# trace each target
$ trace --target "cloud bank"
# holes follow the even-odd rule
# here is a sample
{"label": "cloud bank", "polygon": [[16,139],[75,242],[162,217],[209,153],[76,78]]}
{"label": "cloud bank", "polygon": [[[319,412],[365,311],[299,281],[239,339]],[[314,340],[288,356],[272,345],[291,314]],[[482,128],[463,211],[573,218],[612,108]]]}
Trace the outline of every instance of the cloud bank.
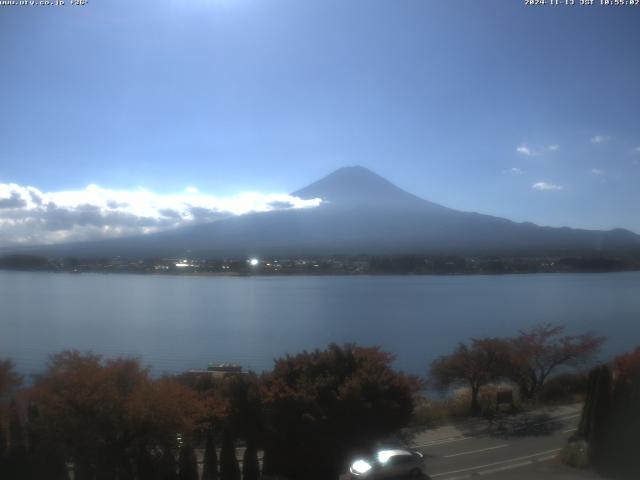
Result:
{"label": "cloud bank", "polygon": [[0,246],[47,244],[145,234],[191,224],[208,222],[231,216],[254,212],[315,207],[322,203],[320,199],[305,200],[286,194],[264,194],[251,192],[231,197],[219,197],[201,193],[194,187],[187,187],[184,193],[172,194],[159,194],[141,188],[133,191],[108,189],[95,185],[88,185],[85,189],[53,192],[44,192],[32,186],[23,186],[12,183],[0,183]]}

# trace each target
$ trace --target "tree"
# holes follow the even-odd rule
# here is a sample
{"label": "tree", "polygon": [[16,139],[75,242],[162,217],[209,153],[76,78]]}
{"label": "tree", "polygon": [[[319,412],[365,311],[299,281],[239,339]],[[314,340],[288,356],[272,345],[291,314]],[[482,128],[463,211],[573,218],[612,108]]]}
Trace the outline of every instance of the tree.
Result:
{"label": "tree", "polygon": [[222,422],[234,438],[242,438],[249,442],[257,443],[263,432],[263,403],[259,380],[256,374],[252,372],[242,375],[236,375],[225,378],[220,385],[220,390],[224,418]]}
{"label": "tree", "polygon": [[602,455],[602,451],[606,446],[608,442],[603,438],[607,436],[607,422],[610,411],[610,403],[612,375],[608,366],[602,365],[591,370],[589,377],[589,383],[587,395],[578,429],[578,434],[588,441],[591,447],[589,450],[590,460],[597,463]]}
{"label": "tree", "polygon": [[166,379],[153,380],[137,359],[118,358],[110,361],[92,354],[82,354],[76,351],[68,351],[51,357],[47,371],[37,381],[30,395],[32,401],[38,405],[40,436],[55,439],[78,468],[77,478],[90,478],[99,473],[101,479],[129,478],[133,475],[135,462],[143,450],[156,450],[171,451],[177,444],[176,433],[190,433],[200,415],[200,406],[195,392]]}
{"label": "tree", "polygon": [[185,442],[180,449],[179,458],[179,480],[199,480],[198,471],[197,460],[194,448],[189,442]]}
{"label": "tree", "polygon": [[224,431],[223,437],[223,441],[220,456],[220,480],[240,480],[240,471],[236,455],[236,450],[231,433],[228,429]]}
{"label": "tree", "polygon": [[243,458],[242,479],[245,480],[259,480],[260,476],[259,463],[257,454],[257,450],[254,442],[248,442],[247,446],[245,450]]}
{"label": "tree", "polygon": [[565,327],[561,325],[542,324],[521,332],[519,336],[512,339],[512,367],[509,377],[517,383],[522,397],[530,399],[536,395],[552,372],[562,366],[577,367],[587,364],[598,352],[606,338],[589,333],[575,336],[564,335]]}
{"label": "tree", "polygon": [[178,480],[177,467],[175,455],[172,449],[168,447],[165,447],[162,452],[161,456],[159,460],[159,469],[158,480]]}
{"label": "tree", "polygon": [[25,433],[21,416],[18,405],[15,400],[12,400],[9,411],[9,426],[10,448],[10,452],[26,452],[27,447],[26,442]]}
{"label": "tree", "polygon": [[15,400],[12,400],[9,409],[9,446],[5,464],[6,474],[8,478],[27,478],[30,474],[30,468],[28,460],[25,434],[21,415],[19,407]]}
{"label": "tree", "polygon": [[6,469],[7,467],[6,463],[7,459],[8,444],[6,436],[3,425],[0,423],[0,478],[7,478],[8,476]]}
{"label": "tree", "polygon": [[602,365],[593,369],[589,376],[590,380],[589,389],[577,435],[588,442],[588,456],[591,463],[605,478],[613,478],[635,480],[640,470],[640,458],[638,454],[638,442],[640,435],[640,348],[618,357],[613,361],[613,373],[609,366]]}
{"label": "tree", "polygon": [[15,365],[11,360],[7,359],[0,359],[0,398],[7,394],[11,392],[11,390],[19,386],[22,381],[22,377],[15,372]]}
{"label": "tree", "polygon": [[204,454],[203,465],[202,480],[218,480],[218,465],[215,441],[213,430],[210,427],[207,431]]}
{"label": "tree", "polygon": [[56,439],[50,438],[43,436],[40,427],[40,415],[38,406],[33,402],[29,402],[27,409],[27,422],[26,427],[28,450],[28,462],[30,466],[30,479],[37,480],[44,478],[51,480],[68,480],[68,469],[63,449],[58,444]]}
{"label": "tree", "polygon": [[453,353],[436,359],[431,365],[431,377],[436,385],[443,390],[457,384],[464,384],[470,388],[471,396],[470,412],[474,415],[479,414],[481,410],[479,399],[480,388],[487,384],[495,381],[506,374],[509,362],[509,345],[507,341],[497,338],[488,338],[484,339],[472,339],[470,347],[461,342]]}
{"label": "tree", "polygon": [[607,457],[604,462],[610,471],[620,478],[629,479],[636,479],[640,470],[640,457],[638,453],[638,444],[640,440],[640,346],[633,351],[616,358],[614,362],[614,378],[612,388],[610,404],[610,412],[607,422],[607,431],[601,444],[603,448],[603,455]]}
{"label": "tree", "polygon": [[160,465],[160,457],[151,452],[147,449],[140,449],[135,460],[137,477],[137,480],[156,480],[160,477],[159,473]]}
{"label": "tree", "polygon": [[266,412],[268,420],[264,472],[281,474],[291,479],[335,478],[345,465],[348,458],[353,452],[371,448],[377,441],[407,424],[413,411],[413,396],[420,386],[417,379],[394,371],[391,366],[394,357],[378,348],[364,348],[349,344],[341,346],[332,344],[326,350],[306,352],[276,360],[274,370],[263,379]]}

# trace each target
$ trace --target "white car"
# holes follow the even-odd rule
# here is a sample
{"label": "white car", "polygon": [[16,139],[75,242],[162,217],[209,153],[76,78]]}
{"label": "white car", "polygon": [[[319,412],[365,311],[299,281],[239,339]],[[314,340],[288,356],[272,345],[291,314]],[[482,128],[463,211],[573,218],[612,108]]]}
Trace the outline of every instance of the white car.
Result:
{"label": "white car", "polygon": [[351,479],[364,479],[368,480],[408,476],[417,478],[426,476],[424,457],[420,452],[402,449],[389,449],[378,451],[372,458],[362,458],[354,461],[350,468]]}

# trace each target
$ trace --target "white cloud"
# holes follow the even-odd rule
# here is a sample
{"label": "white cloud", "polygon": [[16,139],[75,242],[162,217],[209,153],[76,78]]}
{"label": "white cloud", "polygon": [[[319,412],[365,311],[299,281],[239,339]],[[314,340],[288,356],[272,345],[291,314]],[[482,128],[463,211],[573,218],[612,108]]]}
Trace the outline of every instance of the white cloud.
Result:
{"label": "white cloud", "polygon": [[516,148],[516,151],[521,154],[527,156],[534,156],[535,154],[528,146],[523,144]]}
{"label": "white cloud", "polygon": [[149,233],[184,225],[212,221],[233,215],[282,209],[308,208],[320,205],[321,199],[304,200],[287,194],[265,194],[250,192],[231,197],[218,197],[202,193],[192,186],[183,193],[173,194],[158,194],[142,188],[135,190],[116,190],[90,185],[84,189],[52,192],[44,192],[34,187],[0,183],[0,246],[23,244],[55,243],[65,241],[83,240]]}
{"label": "white cloud", "polygon": [[590,139],[591,143],[596,144],[601,144],[606,142],[610,140],[611,138],[610,136],[604,135],[596,135]]}
{"label": "white cloud", "polygon": [[564,187],[560,185],[546,182],[537,182],[532,185],[532,188],[536,190],[543,191],[554,191],[563,190]]}
{"label": "white cloud", "polygon": [[526,174],[526,171],[516,167],[514,167],[504,171],[504,173],[507,173],[515,175],[521,175]]}
{"label": "white cloud", "polygon": [[604,172],[602,169],[594,168],[590,170],[590,173],[596,176],[600,176],[604,174]]}
{"label": "white cloud", "polygon": [[516,152],[522,155],[527,156],[539,156],[549,152],[553,152],[557,151],[560,147],[556,144],[552,144],[544,147],[536,148],[535,149],[525,144],[522,144],[516,148]]}

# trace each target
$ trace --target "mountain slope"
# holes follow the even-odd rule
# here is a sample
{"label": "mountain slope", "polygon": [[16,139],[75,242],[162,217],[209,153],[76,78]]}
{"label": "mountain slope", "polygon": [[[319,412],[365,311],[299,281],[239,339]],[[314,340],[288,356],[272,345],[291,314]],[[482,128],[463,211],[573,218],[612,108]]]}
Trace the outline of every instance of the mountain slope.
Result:
{"label": "mountain slope", "polygon": [[55,255],[144,257],[175,257],[187,254],[200,257],[285,256],[343,254],[449,254],[523,254],[564,253],[577,254],[607,251],[640,250],[640,236],[626,230],[596,231],[566,228],[541,227],[530,223],[517,223],[497,217],[453,210],[414,196],[363,167],[345,167],[292,194],[304,198],[322,198],[322,204],[317,208],[253,213],[171,231],[131,238],[79,243],[34,249],[40,253]]}

